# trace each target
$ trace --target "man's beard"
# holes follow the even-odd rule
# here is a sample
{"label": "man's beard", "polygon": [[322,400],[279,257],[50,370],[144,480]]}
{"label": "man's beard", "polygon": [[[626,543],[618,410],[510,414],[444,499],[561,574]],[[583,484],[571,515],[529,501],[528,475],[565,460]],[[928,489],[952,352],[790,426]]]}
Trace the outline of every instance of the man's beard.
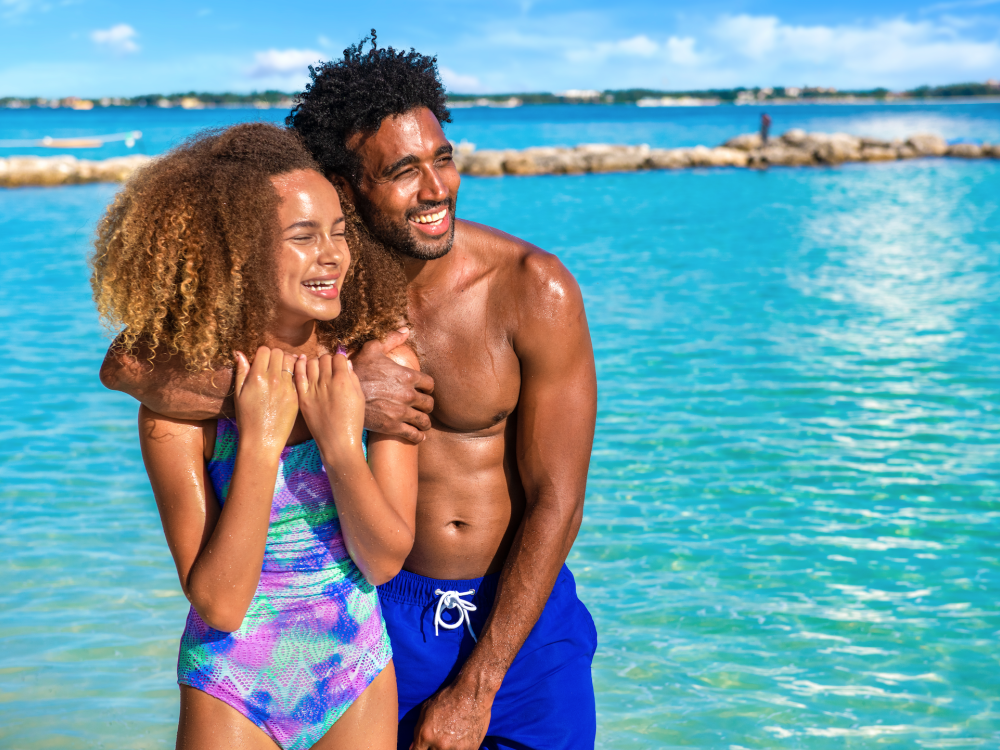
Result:
{"label": "man's beard", "polygon": [[[421,205],[409,211],[400,224],[396,222],[382,212],[359,191],[355,192],[356,207],[373,235],[392,250],[418,260],[432,260],[445,256],[453,246],[455,228],[454,219],[456,202],[454,198],[440,203]],[[450,224],[448,235],[435,241],[421,241],[416,233],[418,231],[410,226],[409,216],[419,214],[447,206]]]}

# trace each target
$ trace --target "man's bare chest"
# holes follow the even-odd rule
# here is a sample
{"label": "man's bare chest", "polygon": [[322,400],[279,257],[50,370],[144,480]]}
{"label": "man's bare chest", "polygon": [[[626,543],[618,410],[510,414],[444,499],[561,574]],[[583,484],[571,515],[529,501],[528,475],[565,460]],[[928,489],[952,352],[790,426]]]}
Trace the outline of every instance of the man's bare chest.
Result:
{"label": "man's bare chest", "polygon": [[485,315],[465,318],[433,315],[414,320],[414,332],[411,342],[415,347],[423,371],[435,380],[433,421],[441,428],[470,433],[489,432],[500,427],[517,406],[520,389],[520,365],[506,334],[496,325],[490,325]]}

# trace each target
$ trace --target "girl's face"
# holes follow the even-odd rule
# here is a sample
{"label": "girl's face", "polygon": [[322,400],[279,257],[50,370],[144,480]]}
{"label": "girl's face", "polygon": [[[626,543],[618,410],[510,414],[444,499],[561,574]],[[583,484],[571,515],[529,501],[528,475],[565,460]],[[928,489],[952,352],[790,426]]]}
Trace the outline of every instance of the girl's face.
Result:
{"label": "girl's face", "polygon": [[270,178],[281,199],[278,209],[281,232],[276,255],[276,267],[278,288],[277,317],[280,323],[293,325],[313,320],[331,321],[341,313],[341,287],[351,259],[345,236],[345,220],[336,190],[328,180],[314,170],[298,170]]}

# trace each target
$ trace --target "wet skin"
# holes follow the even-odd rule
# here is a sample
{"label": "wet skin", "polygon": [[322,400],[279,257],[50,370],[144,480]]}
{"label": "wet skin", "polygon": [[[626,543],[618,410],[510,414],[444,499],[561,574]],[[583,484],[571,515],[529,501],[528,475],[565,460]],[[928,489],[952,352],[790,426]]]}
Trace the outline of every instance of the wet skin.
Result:
{"label": "wet skin", "polygon": [[[517,308],[509,291],[523,286],[527,259],[541,251],[487,228],[455,220],[453,205],[460,183],[449,144],[435,117],[427,110],[386,120],[378,132],[368,138],[356,137],[351,145],[361,155],[365,170],[359,189],[365,192],[360,201],[351,186],[341,183],[358,203],[367,203],[396,225],[397,232],[409,232],[409,243],[425,259],[403,256],[408,279],[408,312],[413,331],[409,341],[416,351],[423,371],[434,378],[434,410],[419,453],[417,536],[404,568],[437,579],[468,579],[500,571],[524,512],[525,498],[515,456],[517,406],[521,387],[520,362],[509,340],[517,325]],[[366,371],[367,359],[363,354],[357,364],[359,374]],[[437,219],[443,211],[444,217],[427,225],[418,218]]]}
{"label": "wet skin", "polygon": [[[419,109],[385,120],[378,131],[349,144],[362,156],[363,174],[355,188],[341,181],[374,231],[402,253],[408,282],[409,341],[420,359],[421,375],[389,362],[382,349],[394,349],[404,336],[367,344],[353,359],[367,397],[366,426],[376,431],[421,440],[415,541],[403,568],[436,579],[466,579],[501,571],[495,606],[475,649],[454,682],[425,703],[414,747],[478,748],[488,727],[491,704],[505,673],[540,614],[579,528],[596,413],[596,375],[582,299],[574,279],[555,257],[493,228],[454,219],[454,207],[460,181],[445,134],[430,110]],[[157,411],[192,417],[220,411],[225,388],[161,366],[159,375],[110,355],[101,373],[105,384],[126,391]],[[437,220],[422,224],[419,216]]]}
{"label": "wet skin", "polygon": [[[282,229],[275,250],[276,310],[251,365],[244,353],[237,353],[235,404],[240,437],[225,506],[221,507],[206,474],[206,463],[214,452],[216,421],[173,420],[140,407],[139,428],[143,457],[182,589],[200,616],[210,627],[227,632],[239,630],[259,586],[281,450],[313,437],[334,493],[345,546],[368,582],[376,585],[395,577],[411,548],[416,504],[417,450],[413,445],[379,435],[370,442],[367,463],[361,446],[365,396],[347,358],[326,351],[317,333],[317,322],[335,319],[341,312],[340,289],[351,260],[344,234],[344,219],[335,189],[320,173],[300,170],[270,178],[280,199],[277,218]],[[222,747],[275,748],[275,743],[239,711],[208,693],[182,685],[177,747],[181,750]],[[314,746],[318,748],[395,746],[397,703],[393,666],[391,662]],[[418,367],[412,352],[397,355]]]}

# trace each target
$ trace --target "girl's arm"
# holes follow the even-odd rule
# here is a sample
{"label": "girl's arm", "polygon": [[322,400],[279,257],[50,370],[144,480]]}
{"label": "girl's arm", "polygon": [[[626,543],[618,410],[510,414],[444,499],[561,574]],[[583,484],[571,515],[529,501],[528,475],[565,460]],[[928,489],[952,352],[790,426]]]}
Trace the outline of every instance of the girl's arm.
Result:
{"label": "girl's arm", "polygon": [[141,407],[139,414],[140,444],[169,547],[174,558],[183,592],[208,626],[229,632],[239,629],[259,583],[280,453],[287,441],[297,413],[297,399],[291,377],[281,370],[291,370],[295,358],[262,346],[251,366],[242,354],[237,355],[236,406],[240,437],[226,505],[220,509],[206,467],[206,423],[169,419]]}
{"label": "girl's arm", "polygon": [[[417,447],[402,439],[370,434],[368,464],[365,460],[361,442],[365,413],[364,393],[350,363],[343,355],[325,355],[317,360],[300,359],[296,366],[296,383],[301,411],[320,450],[333,492],[348,552],[369,583],[378,585],[391,579],[399,572],[413,545],[417,488]],[[408,348],[399,347],[390,355],[405,367],[420,369],[416,357]]]}

